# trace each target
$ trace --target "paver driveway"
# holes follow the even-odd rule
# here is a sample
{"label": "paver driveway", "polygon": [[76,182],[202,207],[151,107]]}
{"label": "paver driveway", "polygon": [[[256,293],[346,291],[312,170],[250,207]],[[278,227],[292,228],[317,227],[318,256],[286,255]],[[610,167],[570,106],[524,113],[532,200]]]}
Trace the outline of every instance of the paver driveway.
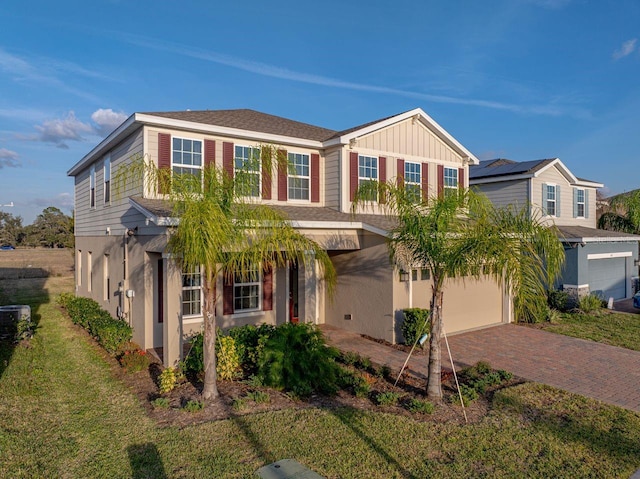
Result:
{"label": "paver driveway", "polygon": [[[632,410],[640,413],[640,352],[633,351],[525,327],[508,324],[448,337],[456,368],[474,364],[481,360],[488,361],[495,369],[505,369],[525,379],[546,384]],[[352,351],[368,357],[378,364],[387,364],[394,370],[399,370],[406,359],[406,353],[363,338],[357,334],[324,325],[322,329],[329,343],[343,350]],[[409,363],[409,372],[419,377],[426,377],[427,366],[425,356],[412,358]],[[443,342],[443,367],[447,367],[449,359]]]}

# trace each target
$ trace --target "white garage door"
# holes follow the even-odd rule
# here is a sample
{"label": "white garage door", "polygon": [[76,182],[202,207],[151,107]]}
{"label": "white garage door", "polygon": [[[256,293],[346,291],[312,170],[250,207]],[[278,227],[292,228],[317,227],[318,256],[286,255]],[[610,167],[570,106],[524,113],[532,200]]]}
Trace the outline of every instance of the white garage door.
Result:
{"label": "white garage door", "polygon": [[590,291],[597,294],[605,299],[612,297],[615,299],[621,299],[626,297],[626,258],[622,257],[618,258],[596,259],[589,260],[589,283]]}

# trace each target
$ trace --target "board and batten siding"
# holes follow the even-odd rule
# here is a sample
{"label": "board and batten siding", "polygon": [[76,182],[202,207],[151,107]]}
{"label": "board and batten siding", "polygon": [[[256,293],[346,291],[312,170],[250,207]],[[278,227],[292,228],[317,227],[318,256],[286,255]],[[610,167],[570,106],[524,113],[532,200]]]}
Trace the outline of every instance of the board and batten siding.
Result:
{"label": "board and batten siding", "polygon": [[573,214],[574,198],[574,187],[557,168],[553,167],[546,170],[537,177],[531,179],[532,196],[532,203],[540,207],[544,207],[542,195],[542,185],[547,183],[560,186],[560,217],[553,217],[553,221],[556,225],[565,226],[582,226],[592,228],[596,228],[596,188],[579,187],[588,192],[587,218],[574,218]]}
{"label": "board and batten siding", "polygon": [[325,152],[325,159],[324,163],[325,167],[325,189],[324,194],[325,202],[325,206],[336,209],[339,209],[340,205],[340,153],[341,151],[339,147]]}
{"label": "board and batten siding", "polygon": [[112,234],[119,234],[118,230],[125,230],[123,218],[131,207],[127,197],[142,194],[142,188],[130,185],[125,191],[116,191],[114,180],[120,167],[125,166],[130,163],[131,159],[143,155],[143,132],[141,128],[121,142],[109,151],[111,162],[111,201],[106,205],[104,201],[104,181],[103,170],[105,154],[94,162],[95,172],[95,208],[90,208],[90,171],[91,165],[89,165],[75,177],[75,236],[86,236],[105,235],[106,227],[110,228]]}
{"label": "board and batten siding", "polygon": [[492,183],[488,183],[473,185],[472,188],[487,196],[490,201],[495,205],[499,207],[505,207],[510,205],[514,205],[519,207],[523,207],[529,204],[529,181],[525,179],[520,180],[514,180]]}

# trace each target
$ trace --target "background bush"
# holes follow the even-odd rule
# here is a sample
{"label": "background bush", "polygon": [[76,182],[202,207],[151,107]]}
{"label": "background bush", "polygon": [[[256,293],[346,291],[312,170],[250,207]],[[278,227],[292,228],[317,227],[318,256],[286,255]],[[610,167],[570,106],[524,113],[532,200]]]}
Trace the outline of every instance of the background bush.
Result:
{"label": "background bush", "polygon": [[429,331],[427,319],[429,315],[429,310],[420,308],[409,308],[403,310],[404,319],[401,328],[405,344],[409,345],[413,345],[418,338],[424,333]]}
{"label": "background bush", "polygon": [[252,325],[231,328],[228,333],[235,341],[236,348],[245,378],[257,373],[258,366],[258,360],[267,342],[273,335],[276,328],[271,325],[264,324],[257,327]]}
{"label": "background bush", "polygon": [[603,300],[595,294],[590,294],[579,299],[578,307],[582,312],[587,314],[597,312],[603,308]]}
{"label": "background bush", "polygon": [[566,312],[569,307],[569,295],[566,291],[556,290],[548,290],[547,294],[547,298],[548,306],[552,309],[562,312]]}

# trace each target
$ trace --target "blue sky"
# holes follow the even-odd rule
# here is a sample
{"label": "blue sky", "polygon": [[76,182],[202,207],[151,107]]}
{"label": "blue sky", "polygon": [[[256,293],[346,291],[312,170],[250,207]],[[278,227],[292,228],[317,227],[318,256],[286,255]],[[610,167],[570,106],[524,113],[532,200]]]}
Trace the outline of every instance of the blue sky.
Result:
{"label": "blue sky", "polygon": [[394,1],[381,0],[304,2],[284,1],[213,2],[185,0],[179,2],[164,0],[7,1],[0,3],[0,205],[1,210],[22,216],[27,225],[47,206],[57,206],[69,214],[73,206],[73,183],[65,172],[133,111],[150,111],[249,108],[337,130],[343,129],[415,108],[422,108],[480,159],[503,157],[521,161],[558,156],[578,176],[605,183],[609,195],[640,187],[637,152],[640,146],[640,4],[637,0],[595,1],[584,0]]}

